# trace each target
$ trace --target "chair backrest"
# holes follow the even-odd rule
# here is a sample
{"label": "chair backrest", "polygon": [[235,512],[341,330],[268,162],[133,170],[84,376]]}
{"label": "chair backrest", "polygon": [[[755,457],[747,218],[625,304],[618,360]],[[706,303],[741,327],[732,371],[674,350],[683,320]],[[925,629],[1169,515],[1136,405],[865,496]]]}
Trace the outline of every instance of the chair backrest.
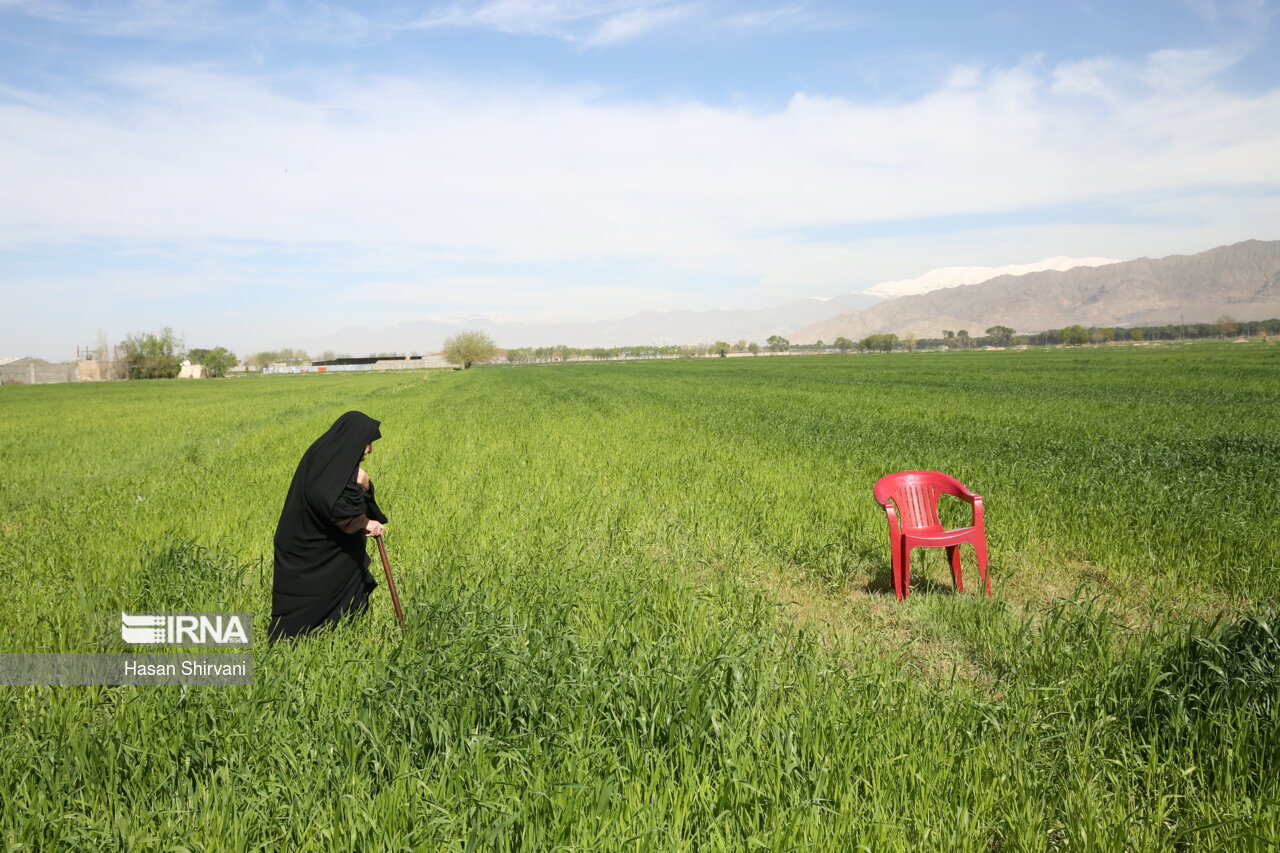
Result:
{"label": "chair backrest", "polygon": [[887,475],[879,479],[873,488],[876,501],[882,505],[890,501],[895,504],[903,529],[939,528],[941,524],[938,512],[938,500],[940,493],[961,496],[971,493],[961,482],[944,473],[935,471],[906,471]]}

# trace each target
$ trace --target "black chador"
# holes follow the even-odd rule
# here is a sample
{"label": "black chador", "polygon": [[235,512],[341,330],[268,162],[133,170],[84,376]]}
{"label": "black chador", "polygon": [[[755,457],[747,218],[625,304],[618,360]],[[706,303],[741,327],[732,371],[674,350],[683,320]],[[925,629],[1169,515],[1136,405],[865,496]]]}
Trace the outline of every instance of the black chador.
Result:
{"label": "black chador", "polygon": [[372,481],[365,490],[356,479],[367,446],[380,437],[379,422],[356,410],[343,414],[305,453],[297,467],[284,504],[274,538],[274,585],[269,640],[299,635],[366,609],[369,595],[377,584],[367,567],[370,561],[366,548],[366,526],[370,520],[386,523],[387,519],[375,502]]}

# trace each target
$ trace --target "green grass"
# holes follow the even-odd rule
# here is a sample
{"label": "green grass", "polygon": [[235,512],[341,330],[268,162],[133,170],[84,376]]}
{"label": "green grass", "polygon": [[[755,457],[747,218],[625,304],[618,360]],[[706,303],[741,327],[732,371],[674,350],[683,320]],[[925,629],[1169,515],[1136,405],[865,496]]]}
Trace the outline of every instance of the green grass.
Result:
{"label": "green grass", "polygon": [[[0,574],[10,601],[0,612],[0,651],[92,651],[104,648],[119,610],[254,609],[262,637],[270,607],[270,538],[292,470],[304,448],[345,409],[361,409],[384,423],[368,467],[391,520],[387,540],[410,625],[402,639],[380,589],[366,618],[298,645],[256,649],[253,687],[0,687],[0,836],[11,849],[61,849],[834,850],[1274,849],[1280,842],[1280,645],[1276,635],[1280,348],[1204,345],[1188,347],[552,365],[421,375],[313,376],[0,389]],[[879,475],[912,467],[950,471],[986,497],[995,599],[953,593],[941,558],[916,552],[913,595],[901,607],[892,601],[885,522],[869,493]]]}

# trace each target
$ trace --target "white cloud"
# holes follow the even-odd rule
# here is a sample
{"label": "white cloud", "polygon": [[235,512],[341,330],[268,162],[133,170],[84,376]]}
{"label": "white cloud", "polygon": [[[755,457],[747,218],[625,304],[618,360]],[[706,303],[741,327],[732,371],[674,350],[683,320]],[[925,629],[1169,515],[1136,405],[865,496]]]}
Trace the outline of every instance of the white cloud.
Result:
{"label": "white cloud", "polygon": [[738,29],[749,30],[804,29],[821,25],[829,29],[848,25],[852,19],[835,19],[817,14],[803,5],[786,6],[752,9],[730,15],[725,21],[727,25]]}
{"label": "white cloud", "polygon": [[422,28],[470,28],[489,29],[511,34],[546,36],[598,46],[624,41],[647,32],[686,14],[689,10],[685,5],[663,0],[508,0],[488,0],[484,2],[457,3],[429,11],[414,24]]}
{"label": "white cloud", "polygon": [[1121,260],[1112,258],[1073,258],[1058,256],[1031,263],[1005,265],[1000,267],[978,266],[948,267],[934,270],[916,278],[881,282],[862,291],[864,294],[885,298],[927,293],[935,290],[980,283],[1002,275],[1022,275],[1033,272],[1048,270],[1064,271],[1077,267],[1091,267],[1115,263]]}
{"label": "white cloud", "polygon": [[235,76],[153,67],[115,80],[134,95],[120,107],[107,107],[88,97],[1,103],[0,230],[14,239],[62,240],[93,236],[155,240],[226,239],[427,243],[450,251],[520,262],[589,257],[663,258],[677,261],[732,257],[761,235],[809,227],[1003,211],[1216,184],[1245,185],[1273,179],[1280,142],[1280,91],[1242,97],[1207,87],[1191,91],[1110,91],[1103,105],[1026,68],[1001,69],[901,104],[865,104],[842,98],[797,95],[782,110],[763,112],[691,102],[655,104],[612,102],[579,92],[539,89],[495,91],[450,81],[330,81],[317,101],[289,97]]}
{"label": "white cloud", "polygon": [[[877,280],[917,275],[938,266],[988,265],[1068,253],[1120,257],[1197,250],[1237,239],[1278,236],[1258,230],[1280,219],[1280,89],[1242,96],[1213,85],[1221,60],[1203,61],[1184,85],[1155,85],[1172,62],[1165,54],[1130,64],[1112,58],[1042,70],[1035,66],[962,71],[936,90],[908,102],[868,102],[798,93],[783,108],[767,110],[693,102],[638,103],[602,98],[597,92],[531,87],[503,90],[447,79],[310,79],[307,99],[229,74],[173,68],[138,68],[98,84],[128,95],[116,102],[89,95],[0,92],[0,245],[51,245],[83,240],[201,247],[204,262],[222,245],[341,247],[325,268],[342,267],[344,281],[365,284],[371,300],[392,296],[421,309],[619,314],[646,307],[699,308],[734,302],[749,308],[814,294],[860,289]],[[1076,226],[957,226],[936,238],[862,238],[862,228],[892,232],[894,222],[1104,204],[1115,221]],[[205,289],[235,278],[241,269],[228,259],[227,280],[211,266],[201,276],[140,278],[141,288]],[[813,229],[839,228],[847,239],[825,242],[804,238]],[[501,274],[439,269],[505,269]]]}
{"label": "white cloud", "polygon": [[1182,0],[1182,4],[1195,14],[1212,23],[1218,23],[1224,20],[1237,20],[1256,27],[1266,26],[1273,17],[1271,10],[1269,0]]}
{"label": "white cloud", "polygon": [[74,31],[100,37],[148,37],[185,42],[212,36],[233,37],[239,42],[261,39],[308,42],[350,42],[404,26],[404,19],[388,15],[373,19],[340,4],[312,0],[303,4],[279,0],[260,7],[234,8],[204,0],[101,0],[91,3],[64,2],[60,0],[0,0],[0,11],[48,21]]}
{"label": "white cloud", "polygon": [[449,28],[485,29],[510,34],[549,37],[588,47],[603,47],[626,42],[681,23],[697,31],[720,32],[727,28],[742,31],[767,31],[842,27],[848,25],[850,18],[817,13],[801,5],[743,7],[739,4],[716,3],[710,0],[525,0],[472,0],[433,7],[411,25],[426,29]]}
{"label": "white cloud", "polygon": [[49,0],[0,0],[0,9],[46,20],[102,35],[131,35],[167,33],[190,28],[200,22],[208,22],[213,19],[211,6],[196,0],[160,0],[124,0],[117,2],[87,4]]}
{"label": "white cloud", "polygon": [[681,6],[663,6],[659,7],[644,7],[625,11],[604,19],[584,41],[591,46],[603,46],[628,41],[668,25],[688,15],[689,8]]}

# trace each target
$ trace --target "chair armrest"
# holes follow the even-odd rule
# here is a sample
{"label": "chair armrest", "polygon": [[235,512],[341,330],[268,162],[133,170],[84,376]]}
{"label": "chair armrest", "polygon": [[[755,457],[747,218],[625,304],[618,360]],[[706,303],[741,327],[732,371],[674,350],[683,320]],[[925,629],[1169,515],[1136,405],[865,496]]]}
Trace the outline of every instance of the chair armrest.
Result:
{"label": "chair armrest", "polygon": [[982,496],[974,494],[969,501],[971,503],[973,512],[973,522],[972,526],[979,529],[983,529],[984,521],[984,513],[983,500]]}
{"label": "chair armrest", "polygon": [[895,508],[891,502],[886,502],[881,504],[887,516],[891,539],[896,539],[900,534],[900,528]]}

